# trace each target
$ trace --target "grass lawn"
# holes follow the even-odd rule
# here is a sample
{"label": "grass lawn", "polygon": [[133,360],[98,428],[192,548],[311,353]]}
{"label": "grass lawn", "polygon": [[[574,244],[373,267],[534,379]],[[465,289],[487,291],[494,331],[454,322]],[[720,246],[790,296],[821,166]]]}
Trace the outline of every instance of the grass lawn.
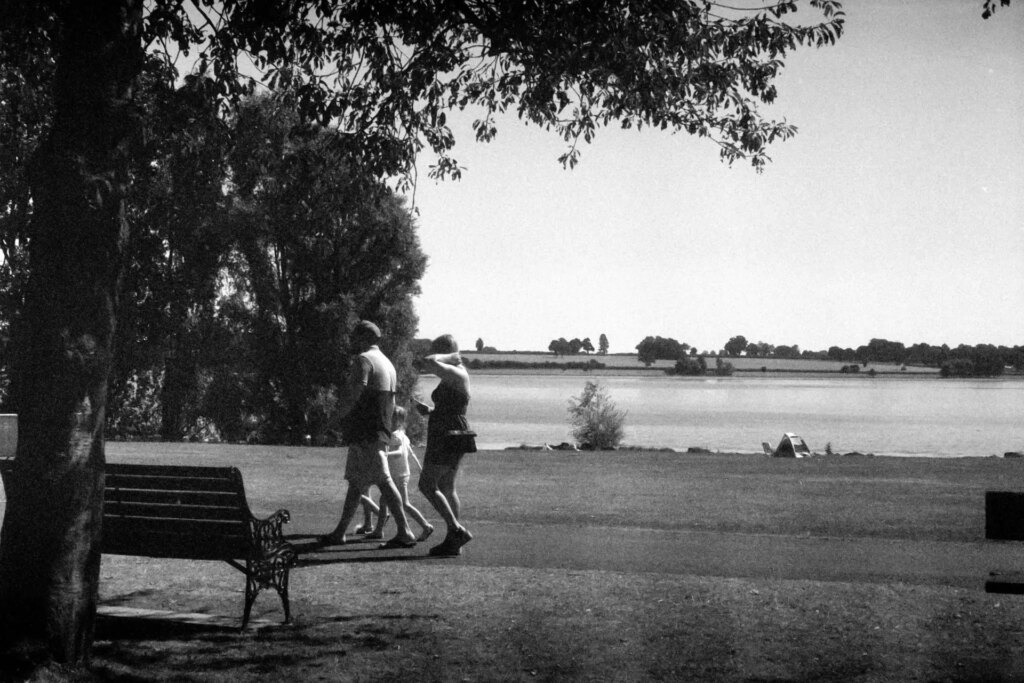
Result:
{"label": "grass lawn", "polygon": [[[99,680],[236,681],[243,680],[610,681],[907,681],[1024,680],[1024,598],[940,585],[719,577],[701,574],[605,571],[563,566],[555,556],[533,567],[481,567],[462,560],[307,563],[292,572],[292,625],[281,625],[276,595],[260,595],[253,616],[271,624],[242,633],[222,626],[117,618],[100,619],[93,668]],[[1004,459],[917,459],[842,457],[787,460],[738,455],[641,452],[585,453],[508,451],[479,453],[469,460],[459,482],[466,522],[517,527],[526,535],[543,527],[699,532],[964,543],[983,539],[983,491],[992,488],[1024,488],[1024,462]],[[241,468],[252,508],[267,512],[282,506],[292,511],[291,534],[325,532],[335,521],[344,489],[340,478],[342,450],[114,442],[107,447],[110,460],[194,464],[233,464]],[[220,615],[232,624],[241,612],[243,583],[239,574],[223,564],[104,556],[101,604]],[[413,502],[426,511],[429,506],[416,493]]]}

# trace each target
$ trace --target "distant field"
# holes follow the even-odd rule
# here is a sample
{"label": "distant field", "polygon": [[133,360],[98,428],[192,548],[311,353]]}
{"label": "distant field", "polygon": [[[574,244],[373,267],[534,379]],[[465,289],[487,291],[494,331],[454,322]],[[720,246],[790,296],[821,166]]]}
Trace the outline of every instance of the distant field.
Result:
{"label": "distant field", "polygon": [[[525,363],[564,362],[586,362],[592,359],[603,364],[609,368],[637,370],[642,370],[646,367],[637,360],[636,354],[610,354],[602,356],[595,354],[580,354],[573,356],[556,356],[549,352],[514,352],[482,353],[469,351],[462,353],[466,358],[484,361],[518,362]],[[763,366],[767,371],[786,372],[839,372],[842,367],[848,364],[841,361],[738,357],[724,359],[735,367],[737,371],[759,371]],[[867,372],[873,369],[877,372],[895,373],[901,371],[901,366],[896,364],[873,363],[861,368],[861,372]],[[937,373],[939,369],[913,366],[907,366],[906,373]],[[651,369],[663,370],[674,366],[674,361],[660,360],[651,365]],[[715,364],[715,357],[705,357],[709,367],[713,368]]]}

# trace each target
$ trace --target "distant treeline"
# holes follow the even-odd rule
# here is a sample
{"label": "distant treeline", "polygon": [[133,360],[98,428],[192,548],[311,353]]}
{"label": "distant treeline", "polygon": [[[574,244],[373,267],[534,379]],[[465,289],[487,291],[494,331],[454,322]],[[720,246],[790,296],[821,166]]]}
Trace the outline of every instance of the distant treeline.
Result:
{"label": "distant treeline", "polygon": [[[797,345],[774,345],[761,342],[749,342],[741,334],[729,339],[722,351],[701,353],[694,347],[671,338],[648,336],[636,346],[639,361],[651,366],[656,360],[677,361],[705,356],[748,357],[823,360],[862,364],[881,363],[939,368],[944,377],[1000,376],[1009,368],[1018,373],[1024,372],[1024,346],[1009,347],[986,344],[971,346],[962,344],[954,348],[920,343],[907,347],[902,343],[877,338],[855,349],[832,346],[826,351],[801,351]],[[686,364],[685,369],[694,370],[690,365]]]}
{"label": "distant treeline", "polygon": [[602,333],[599,338],[599,347],[596,349],[588,336],[582,339],[575,337],[569,341],[564,337],[554,339],[549,343],[548,350],[557,356],[572,355],[578,354],[582,352],[588,354],[596,351],[600,355],[604,355],[608,353],[609,343],[606,335]]}
{"label": "distant treeline", "polygon": [[903,343],[873,338],[868,344],[852,349],[833,346],[824,354],[827,359],[848,362],[859,362],[865,365],[872,363],[888,363],[939,368],[943,377],[1002,376],[1008,367],[1015,372],[1024,372],[1024,345],[1011,347],[982,344],[972,346],[962,344],[952,349],[947,345],[937,346],[919,342],[907,348]]}
{"label": "distant treeline", "polygon": [[607,368],[605,364],[593,359],[586,361],[553,362],[549,361],[541,362],[532,362],[505,360],[483,360],[474,358],[468,361],[467,366],[471,369],[477,370],[484,369],[525,369],[534,370],[538,369],[549,370],[579,370],[588,371]]}
{"label": "distant treeline", "polygon": [[[1007,372],[1024,373],[1024,346],[1005,347],[987,344],[950,346],[919,343],[908,347],[901,343],[877,338],[855,349],[832,346],[823,351],[802,350],[796,345],[774,345],[761,342],[749,342],[742,336],[732,337],[720,351],[703,351],[672,338],[649,335],[636,346],[638,361],[649,367],[661,359],[675,363],[669,374],[690,375],[712,373],[722,375],[732,374],[735,369],[728,363],[716,363],[711,369],[704,359],[737,357],[774,359],[832,361],[843,363],[841,373],[855,373],[873,363],[938,368],[942,377],[983,377],[1000,376]],[[577,362],[530,362],[514,360],[490,360],[474,359],[468,362],[471,369],[533,369],[592,370],[606,368],[605,364],[593,359]],[[584,344],[569,343],[568,347],[555,339],[548,350],[557,357],[570,356],[588,352]],[[493,347],[486,347],[481,351],[497,353]],[[602,346],[606,339],[602,334]]]}

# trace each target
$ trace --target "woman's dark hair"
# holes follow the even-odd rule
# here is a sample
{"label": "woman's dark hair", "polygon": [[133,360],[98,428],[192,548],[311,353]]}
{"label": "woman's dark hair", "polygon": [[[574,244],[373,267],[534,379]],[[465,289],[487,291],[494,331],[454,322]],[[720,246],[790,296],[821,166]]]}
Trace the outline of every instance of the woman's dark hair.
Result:
{"label": "woman's dark hair", "polygon": [[459,350],[458,345],[453,336],[449,334],[444,334],[433,340],[430,346],[430,352],[434,354],[438,354],[453,353]]}

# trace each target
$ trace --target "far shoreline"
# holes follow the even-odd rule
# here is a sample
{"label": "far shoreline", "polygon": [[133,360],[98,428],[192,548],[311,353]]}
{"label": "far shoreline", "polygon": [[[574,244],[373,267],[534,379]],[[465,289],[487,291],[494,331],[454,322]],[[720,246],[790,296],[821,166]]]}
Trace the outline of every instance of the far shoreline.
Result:
{"label": "far shoreline", "polygon": [[[818,359],[802,359],[714,356],[700,356],[708,366],[705,374],[689,375],[674,374],[675,361],[658,360],[646,365],[637,360],[636,354],[582,354],[570,356],[556,356],[549,352],[525,351],[500,352],[486,351],[463,351],[463,359],[471,373],[483,375],[508,376],[544,376],[561,375],[587,377],[666,377],[702,380],[735,377],[772,379],[787,378],[827,379],[831,378],[916,379],[1023,380],[1024,374],[1008,369],[1001,375],[989,377],[942,377],[940,369],[936,367],[876,362],[847,362]],[[719,360],[732,368],[721,374],[716,373],[716,364]]]}
{"label": "far shoreline", "polygon": [[676,455],[692,457],[704,456],[758,458],[793,461],[798,460],[806,461],[827,459],[831,460],[840,459],[867,458],[939,460],[984,460],[989,459],[1004,460],[1020,460],[1024,463],[1024,453],[1010,451],[1002,454],[968,455],[958,455],[878,453],[854,451],[843,453],[836,452],[831,454],[814,452],[809,456],[796,457],[780,456],[770,456],[762,452],[754,451],[722,451],[696,447],[681,448],[633,446],[627,445],[611,450],[596,450],[564,448],[559,444],[550,443],[541,445],[525,444],[502,446],[498,444],[482,444],[477,453],[502,455],[512,453],[554,453],[558,452],[582,455],[604,455],[636,453],[654,455]]}
{"label": "far shoreline", "polygon": [[[612,367],[591,369],[568,368],[470,368],[471,373],[479,375],[543,375],[596,376],[662,377],[685,380],[727,379],[731,377],[760,377],[765,379],[802,377],[809,378],[831,378],[838,377],[855,379],[859,377],[874,378],[908,378],[963,379],[961,378],[941,378],[937,372],[912,372],[886,371],[855,373],[844,373],[837,371],[769,370],[736,370],[730,375],[717,375],[712,372],[704,375],[674,375],[667,372],[665,368],[637,368],[633,369]],[[966,378],[969,379],[1024,379],[1024,375],[1004,375],[996,378]]]}

